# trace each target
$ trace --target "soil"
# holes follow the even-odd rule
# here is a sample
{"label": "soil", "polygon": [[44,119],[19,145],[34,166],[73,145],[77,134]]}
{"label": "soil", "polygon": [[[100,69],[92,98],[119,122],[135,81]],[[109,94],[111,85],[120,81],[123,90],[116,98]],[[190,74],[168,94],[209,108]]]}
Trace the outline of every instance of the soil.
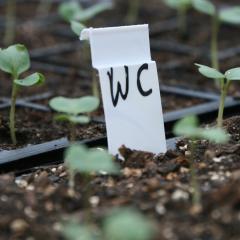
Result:
{"label": "soil", "polygon": [[[224,126],[231,136],[230,143],[223,145],[215,145],[203,140],[196,142],[197,147],[194,157],[194,164],[202,194],[202,209],[198,212],[191,204],[192,190],[190,186],[189,159],[190,151],[188,147],[188,140],[182,140],[177,143],[177,150],[170,150],[164,155],[155,156],[150,153],[135,151],[123,147],[119,150],[124,157],[125,161],[116,160],[121,167],[121,176],[93,175],[87,185],[80,173],[75,178],[75,192],[70,191],[68,187],[68,173],[63,165],[51,166],[39,168],[31,173],[17,177],[13,175],[0,175],[0,233],[1,239],[43,239],[47,237],[52,240],[57,239],[63,239],[61,230],[65,221],[75,218],[83,224],[87,215],[91,212],[93,224],[100,228],[102,219],[111,207],[128,206],[138,207],[146,217],[155,221],[156,231],[154,240],[190,240],[194,239],[235,240],[240,238],[239,224],[240,198],[239,186],[240,182],[240,160],[239,156],[240,148],[240,116],[225,120]],[[90,195],[86,195],[86,188],[90,188]],[[86,207],[86,197],[91,200]]]}

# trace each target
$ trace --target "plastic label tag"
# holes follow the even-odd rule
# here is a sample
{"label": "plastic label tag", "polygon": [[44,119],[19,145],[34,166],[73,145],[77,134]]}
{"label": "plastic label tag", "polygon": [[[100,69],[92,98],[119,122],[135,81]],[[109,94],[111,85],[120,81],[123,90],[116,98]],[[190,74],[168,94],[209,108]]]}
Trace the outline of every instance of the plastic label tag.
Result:
{"label": "plastic label tag", "polygon": [[152,152],[156,154],[166,152],[166,142],[158,77],[156,63],[151,60],[148,25],[138,25],[134,26],[105,28],[91,28],[83,30],[81,36],[81,40],[90,40],[91,52],[93,67],[99,71],[100,82],[102,94],[107,131],[109,153],[118,154],[118,149],[123,145],[132,149]]}

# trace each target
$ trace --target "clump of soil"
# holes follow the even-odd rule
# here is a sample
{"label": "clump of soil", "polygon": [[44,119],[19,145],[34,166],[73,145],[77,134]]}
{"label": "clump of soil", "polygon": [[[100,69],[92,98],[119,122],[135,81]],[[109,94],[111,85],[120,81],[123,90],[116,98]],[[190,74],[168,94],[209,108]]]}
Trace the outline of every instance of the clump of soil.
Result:
{"label": "clump of soil", "polygon": [[[192,190],[189,184],[190,175],[188,158],[189,152],[187,140],[182,140],[177,143],[177,150],[170,150],[165,154],[155,156],[150,153],[136,151],[123,147],[119,151],[125,157],[125,161],[116,160],[121,167],[121,176],[92,175],[91,183],[87,186],[80,174],[75,177],[75,194],[68,190],[68,173],[63,165],[47,166],[38,169],[29,174],[23,175],[17,178],[10,174],[0,176],[0,233],[1,239],[23,239],[32,238],[37,240],[48,237],[53,240],[62,239],[61,230],[63,221],[74,217],[83,223],[87,213],[91,211],[95,224],[100,227],[102,218],[110,208],[129,205],[136,207],[148,217],[154,220],[158,231],[154,240],[190,240],[195,239],[236,240],[240,238],[240,193],[239,189],[240,179],[240,150],[239,137],[240,131],[239,127],[240,117],[236,117],[225,120],[224,125],[231,135],[231,140],[228,144],[220,145],[210,144],[205,140],[198,141],[195,162],[195,166],[202,193],[202,211],[196,214],[191,204]],[[89,207],[85,207],[85,188],[90,188]],[[94,197],[96,201],[91,201]]]}

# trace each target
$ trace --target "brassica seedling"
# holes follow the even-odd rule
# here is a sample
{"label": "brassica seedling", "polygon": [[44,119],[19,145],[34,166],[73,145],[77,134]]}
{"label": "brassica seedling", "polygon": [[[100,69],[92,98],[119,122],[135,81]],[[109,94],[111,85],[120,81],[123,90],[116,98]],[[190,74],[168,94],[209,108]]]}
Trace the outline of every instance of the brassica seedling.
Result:
{"label": "brassica seedling", "polygon": [[104,2],[98,3],[90,7],[85,9],[81,6],[79,2],[75,1],[71,1],[69,2],[63,2],[59,7],[59,13],[66,21],[71,22],[69,21],[86,22],[92,19],[92,18],[101,13],[112,8],[112,4],[109,2]]}
{"label": "brassica seedling", "polygon": [[196,174],[196,171],[194,165],[194,157],[196,149],[196,140],[201,139],[205,139],[211,142],[220,144],[221,143],[225,143],[229,141],[229,137],[228,135],[223,129],[219,128],[201,128],[200,129],[198,120],[196,116],[188,116],[177,122],[174,127],[173,131],[176,136],[182,136],[186,137],[190,139],[190,146],[191,154],[189,160],[190,168],[190,172],[191,178],[190,183],[193,190],[193,195],[192,202],[194,206],[201,206],[201,193],[199,185]]}
{"label": "brassica seedling", "polygon": [[182,35],[180,36],[185,36],[187,31],[187,12],[192,6],[192,0],[164,0],[165,4],[171,8],[176,9],[178,13],[178,23],[179,33]]}
{"label": "brassica seedling", "polygon": [[89,177],[92,172],[96,172],[97,173],[101,171],[111,174],[116,174],[118,173],[118,169],[117,165],[113,162],[112,157],[108,152],[104,150],[94,149],[89,149],[85,146],[77,144],[73,144],[66,150],[65,157],[65,164],[69,171],[69,173],[70,179],[69,184],[72,189],[74,186],[74,177],[76,173],[80,173],[86,177],[84,178],[88,181]]}
{"label": "brassica seedling", "polygon": [[128,12],[126,18],[126,22],[129,24],[134,24],[138,18],[140,6],[140,0],[131,0],[130,2],[129,0]]}
{"label": "brassica seedling", "polygon": [[5,23],[5,31],[3,41],[4,45],[7,46],[13,43],[15,38],[15,34],[16,16],[16,0],[7,0],[6,6]]}
{"label": "brassica seedling", "polygon": [[[70,23],[71,29],[79,38],[81,31],[85,28],[85,24],[94,17],[99,14],[107,10],[112,9],[112,3],[108,2],[102,2],[94,5],[86,9],[83,8],[78,2],[74,1],[69,1],[71,2],[65,2],[61,4],[60,3],[59,10],[58,10],[61,17],[66,21]],[[95,71],[93,69],[92,76],[92,92],[93,96],[98,97],[100,97],[100,93],[97,79]],[[90,52],[88,50],[89,46],[88,42],[86,42],[83,49],[84,55],[88,56],[90,54],[85,54]]]}
{"label": "brassica seedling", "polygon": [[71,141],[75,141],[76,137],[76,124],[88,124],[90,121],[90,117],[82,114],[90,113],[94,111],[98,108],[99,104],[99,99],[95,97],[91,96],[84,96],[86,97],[76,98],[56,97],[50,100],[49,104],[51,108],[59,113],[55,116],[55,120],[60,121],[66,121],[69,123],[70,135],[70,139]]}
{"label": "brassica seedling", "polygon": [[208,0],[192,0],[193,7],[198,11],[205,14],[210,15],[212,18],[212,22],[211,43],[211,66],[216,69],[219,70],[218,49],[218,39],[220,24],[222,22],[235,25],[240,24],[240,6],[237,6],[229,8],[223,9],[219,9],[212,3]]}
{"label": "brassica seedling", "polygon": [[35,73],[28,76],[22,79],[20,77],[21,74],[27,71],[30,67],[30,60],[28,51],[25,46],[20,44],[16,44],[9,47],[5,49],[0,49],[0,69],[5,72],[10,74],[12,78],[13,83],[12,83],[11,106],[9,120],[9,125],[12,143],[15,144],[17,143],[15,128],[15,112],[17,95],[19,90],[23,87],[28,87],[42,84],[45,80],[44,76],[39,73]]}
{"label": "brassica seedling", "polygon": [[105,219],[103,229],[104,235],[107,240],[148,240],[152,238],[154,234],[154,228],[151,221],[147,220],[145,216],[144,216],[139,212],[134,209],[128,208],[120,208],[120,209],[112,211],[112,213]]}
{"label": "brassica seedling", "polygon": [[63,231],[63,235],[69,240],[79,240],[77,239],[86,240],[148,240],[152,238],[155,233],[155,230],[152,222],[149,220],[138,211],[134,209],[130,208],[120,208],[112,210],[110,214],[103,219],[103,225],[102,229],[93,228],[93,226],[89,224],[81,225],[75,221],[71,221],[64,226]]}
{"label": "brassica seedling", "polygon": [[214,79],[218,79],[220,82],[221,90],[221,94],[219,106],[218,116],[217,121],[217,126],[222,128],[224,110],[225,102],[226,97],[229,89],[229,87],[232,81],[239,81],[240,79],[240,67],[231,69],[225,72],[224,74],[219,71],[218,70],[204,65],[196,64],[198,67],[199,72],[204,76],[208,78]]}

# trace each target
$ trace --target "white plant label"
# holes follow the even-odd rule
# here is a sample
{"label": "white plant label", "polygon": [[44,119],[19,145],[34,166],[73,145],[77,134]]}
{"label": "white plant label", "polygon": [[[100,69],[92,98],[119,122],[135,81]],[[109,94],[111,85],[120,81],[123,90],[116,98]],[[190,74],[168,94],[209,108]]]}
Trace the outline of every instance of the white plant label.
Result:
{"label": "white plant label", "polygon": [[81,40],[90,40],[91,51],[93,67],[97,69],[99,73],[106,122],[109,152],[114,155],[118,154],[119,148],[124,145],[132,149],[152,152],[156,154],[166,152],[166,142],[158,77],[156,63],[151,60],[148,25],[130,26],[106,28],[91,28],[83,30],[81,36]]}

